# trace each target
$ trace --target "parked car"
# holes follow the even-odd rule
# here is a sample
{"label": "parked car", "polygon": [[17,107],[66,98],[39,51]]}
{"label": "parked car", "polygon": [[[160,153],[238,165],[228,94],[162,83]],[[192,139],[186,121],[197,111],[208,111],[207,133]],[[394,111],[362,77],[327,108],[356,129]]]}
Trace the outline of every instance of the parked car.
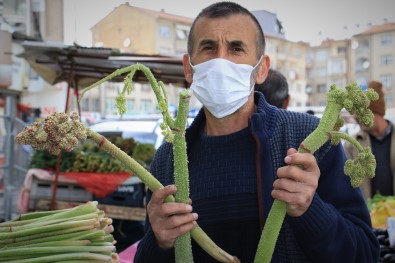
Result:
{"label": "parked car", "polygon": [[164,142],[164,137],[161,132],[160,126],[161,120],[152,119],[154,120],[117,120],[105,121],[94,124],[88,127],[96,132],[106,137],[118,136],[124,138],[132,138],[137,141],[143,143],[150,143],[154,145],[156,149]]}

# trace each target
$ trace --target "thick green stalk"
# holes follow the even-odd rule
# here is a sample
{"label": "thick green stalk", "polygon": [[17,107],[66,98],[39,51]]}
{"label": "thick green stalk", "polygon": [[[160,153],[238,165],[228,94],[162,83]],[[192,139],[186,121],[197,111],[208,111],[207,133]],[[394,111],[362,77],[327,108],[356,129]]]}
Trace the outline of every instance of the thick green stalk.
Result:
{"label": "thick green stalk", "polygon": [[[190,94],[184,91],[184,94],[180,94],[180,100],[179,107],[175,124],[171,129],[174,135],[173,147],[175,184],[177,187],[177,191],[175,195],[175,201],[181,203],[187,204],[189,200],[189,177],[185,136],[186,123],[188,116]],[[189,263],[193,262],[191,239],[190,231],[177,238],[175,242],[175,256],[176,262]]]}
{"label": "thick green stalk", "polygon": [[[312,154],[328,141],[334,134],[332,132],[338,129],[340,112],[344,107],[352,111],[363,112],[370,117],[372,117],[370,113],[365,113],[370,100],[375,98],[370,91],[364,95],[359,87],[354,83],[346,87],[346,91],[340,90],[333,84],[327,96],[327,105],[319,124],[315,130],[303,140],[297,152],[307,152]],[[253,263],[270,263],[275,247],[286,213],[287,206],[285,202],[275,199],[269,213],[258,246],[257,252]],[[344,173],[351,177],[351,182],[352,186],[357,186],[353,181],[361,182],[364,175],[357,174],[351,175],[346,172]],[[367,118],[363,115],[365,123],[371,123],[371,119]],[[353,177],[359,177],[357,181]],[[357,172],[355,168],[353,172]],[[334,140],[337,142],[340,140]]]}

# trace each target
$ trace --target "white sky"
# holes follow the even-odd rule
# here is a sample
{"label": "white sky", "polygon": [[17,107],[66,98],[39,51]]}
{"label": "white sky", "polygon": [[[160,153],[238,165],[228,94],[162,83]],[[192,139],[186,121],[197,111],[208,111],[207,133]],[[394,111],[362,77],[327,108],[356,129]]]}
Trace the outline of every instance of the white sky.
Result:
{"label": "white sky", "polygon": [[[395,0],[241,0],[235,1],[251,11],[264,10],[277,14],[278,19],[282,22],[287,39],[291,41],[305,41],[317,46],[322,40],[327,38],[340,39],[349,38],[353,35],[368,29],[368,24],[376,25],[384,23],[385,18],[390,22],[395,22]],[[203,8],[218,1],[214,0],[134,0],[130,1],[108,0],[65,0],[64,4],[65,12],[65,43],[70,45],[74,42],[84,46],[92,46],[90,28],[111,12],[116,7],[127,2],[134,6],[160,11],[162,8],[168,13],[194,18]]]}

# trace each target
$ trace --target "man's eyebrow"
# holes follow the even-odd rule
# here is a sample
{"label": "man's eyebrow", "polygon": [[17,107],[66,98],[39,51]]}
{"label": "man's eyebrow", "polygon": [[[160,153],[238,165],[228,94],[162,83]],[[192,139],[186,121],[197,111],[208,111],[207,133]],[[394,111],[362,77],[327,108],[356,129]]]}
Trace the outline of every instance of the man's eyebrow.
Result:
{"label": "man's eyebrow", "polygon": [[199,46],[202,46],[208,44],[213,44],[217,42],[211,39],[204,39],[199,42]]}
{"label": "man's eyebrow", "polygon": [[233,41],[228,41],[228,45],[231,46],[245,46],[245,43],[241,40],[231,40]]}

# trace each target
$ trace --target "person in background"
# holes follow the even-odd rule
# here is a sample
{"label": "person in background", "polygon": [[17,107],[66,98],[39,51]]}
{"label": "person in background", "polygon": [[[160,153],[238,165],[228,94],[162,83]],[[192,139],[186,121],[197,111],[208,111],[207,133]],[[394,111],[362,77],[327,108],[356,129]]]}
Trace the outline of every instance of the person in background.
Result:
{"label": "person in background", "polygon": [[287,79],[286,80],[285,76],[278,71],[270,68],[266,80],[261,84],[255,83],[254,89],[263,93],[267,102],[270,104],[283,109],[287,109],[288,105],[289,105],[290,97]]}
{"label": "person in background", "polygon": [[315,112],[312,110],[310,109],[306,111],[306,113],[311,115],[315,115]]}
{"label": "person in background", "polygon": [[[186,133],[191,204],[165,202],[166,197],[175,194],[177,190],[174,184],[173,146],[169,143],[163,144],[156,153],[150,171],[165,187],[152,191],[147,191],[147,215],[145,223],[145,234],[139,243],[134,262],[175,263],[174,244],[177,237],[194,229],[197,223],[217,245],[244,263],[253,262],[263,227],[274,199],[287,203],[287,211],[271,262],[350,262],[367,263],[378,262],[380,247],[372,228],[367,206],[359,188],[353,188],[343,170],[347,158],[341,144],[337,145],[326,144],[313,154],[296,152],[302,141],[317,127],[319,119],[311,115],[279,109],[268,104],[261,92],[254,92],[254,83],[261,83],[266,79],[271,60],[265,53],[265,38],[259,23],[251,12],[236,3],[228,2],[218,2],[202,10],[193,22],[188,39],[188,53],[183,56],[184,73],[187,82],[191,84],[190,88],[203,106]],[[201,263],[216,262],[209,255],[192,241],[194,262]]]}
{"label": "person in background", "polygon": [[[374,115],[373,127],[368,127],[360,125],[361,130],[354,135],[355,139],[364,147],[370,147],[376,159],[377,167],[376,165],[375,177],[372,179],[366,179],[361,187],[363,194],[366,199],[371,198],[374,194],[379,193],[382,195],[394,195],[395,191],[395,141],[394,124],[384,118],[386,109],[383,90],[382,83],[375,81],[370,81],[367,87],[374,89],[379,95],[379,99],[370,103],[369,107]],[[345,143],[345,149],[349,158],[354,159],[357,157],[357,151],[347,140]]]}

